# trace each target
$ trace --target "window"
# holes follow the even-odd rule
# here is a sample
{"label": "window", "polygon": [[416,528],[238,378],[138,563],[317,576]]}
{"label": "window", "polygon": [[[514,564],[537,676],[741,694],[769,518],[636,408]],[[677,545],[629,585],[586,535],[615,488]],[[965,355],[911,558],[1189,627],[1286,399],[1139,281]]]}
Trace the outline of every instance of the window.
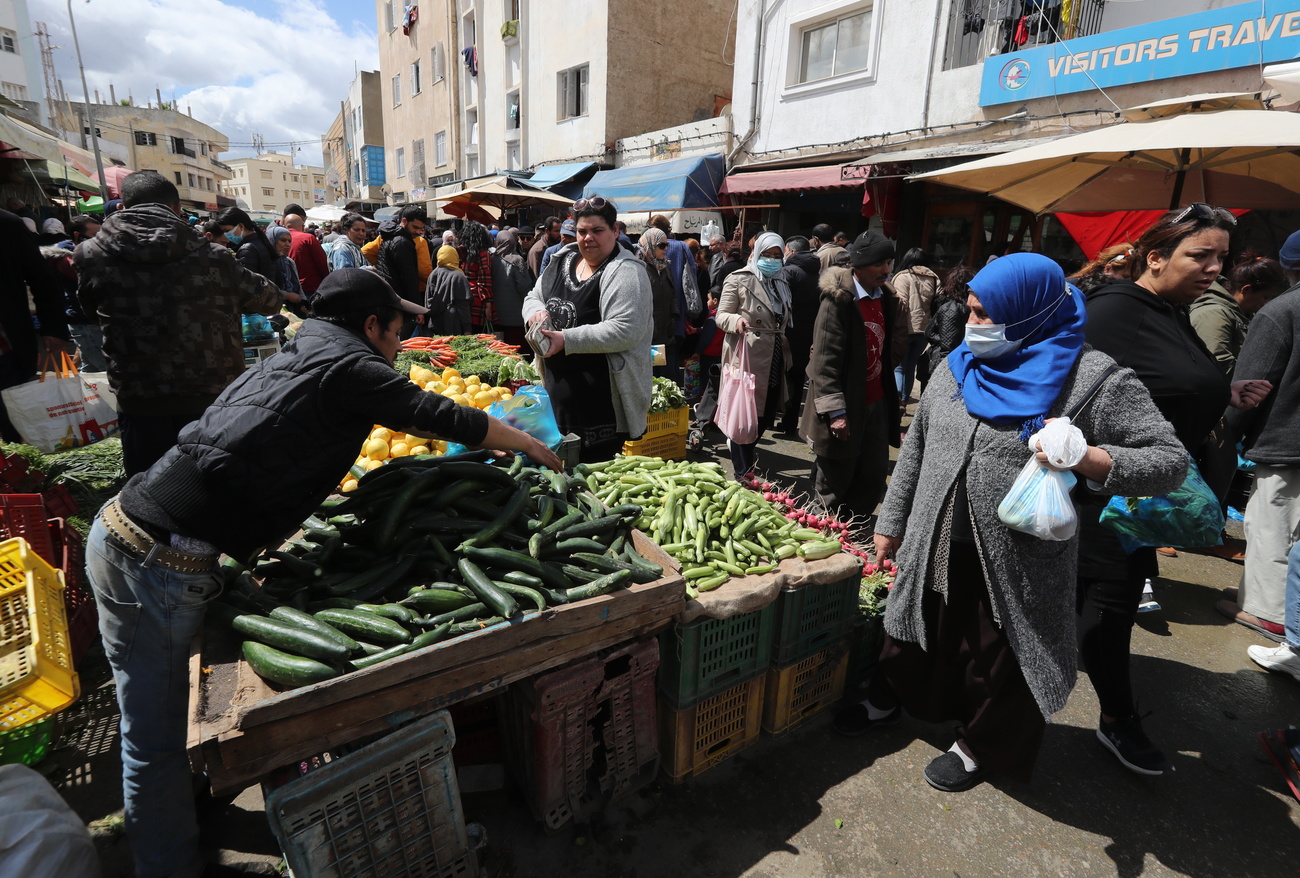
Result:
{"label": "window", "polygon": [[557,118],[561,120],[569,118],[588,115],[588,95],[589,65],[583,65],[562,71],[558,75],[558,109]]}
{"label": "window", "polygon": [[396,107],[401,105],[401,79],[399,73],[392,78],[392,94],[393,106]]}
{"label": "window", "polygon": [[177,186],[183,185],[181,172],[177,171],[174,171],[174,181]]}
{"label": "window", "polygon": [[272,171],[265,169],[261,169],[260,173],[262,180],[271,180],[273,176]]}
{"label": "window", "polygon": [[[94,136],[98,138],[102,138],[102,131],[100,128],[96,127],[94,132]],[[91,133],[89,126],[83,126],[83,134],[90,137]]]}
{"label": "window", "polygon": [[445,50],[442,42],[437,42],[431,52],[431,65],[430,70],[433,83],[441,82],[445,77]]}
{"label": "window", "polygon": [[405,176],[405,152],[404,148],[397,148],[395,151],[395,176],[400,178]]}
{"label": "window", "polygon": [[465,129],[467,138],[466,143],[468,149],[476,149],[479,141],[478,120],[478,115],[477,110],[471,110],[466,113]]}
{"label": "window", "polygon": [[506,21],[514,21],[520,19],[520,0],[504,0],[504,12]]}
{"label": "window", "polygon": [[11,30],[5,29],[0,29],[0,50],[11,53],[17,54],[17,34]]}
{"label": "window", "polygon": [[445,166],[447,162],[446,132],[442,131],[435,134],[435,164],[439,167]]}
{"label": "window", "polygon": [[296,174],[292,175],[291,174],[292,182],[297,183],[299,182],[299,175]]}
{"label": "window", "polygon": [[22,84],[7,82],[2,82],[0,85],[0,92],[6,97],[15,101],[24,101],[28,100],[28,91],[26,86]]}
{"label": "window", "polygon": [[200,142],[200,154],[204,156],[208,156],[208,146],[207,142]]}
{"label": "window", "polygon": [[141,146],[157,146],[157,140],[156,134],[146,131],[135,131],[134,136],[135,144]]}
{"label": "window", "polygon": [[394,0],[388,0],[385,3],[385,21],[387,30],[391,32],[396,28],[396,22],[394,4]]}
{"label": "window", "polygon": [[197,183],[196,178],[194,174],[188,174],[188,186],[191,188],[197,188]]}
{"label": "window", "polygon": [[517,130],[521,127],[520,114],[520,93],[517,91],[513,91],[506,96],[506,128],[508,131]]}
{"label": "window", "polygon": [[262,192],[264,196],[275,196],[275,191],[273,188],[263,187]]}
{"label": "window", "polygon": [[420,94],[422,90],[421,69],[420,61],[417,59],[410,67],[411,91],[412,96]]}
{"label": "window", "polygon": [[869,39],[871,28],[872,9],[866,10],[805,29],[801,33],[798,82],[810,82],[867,68],[869,61]]}

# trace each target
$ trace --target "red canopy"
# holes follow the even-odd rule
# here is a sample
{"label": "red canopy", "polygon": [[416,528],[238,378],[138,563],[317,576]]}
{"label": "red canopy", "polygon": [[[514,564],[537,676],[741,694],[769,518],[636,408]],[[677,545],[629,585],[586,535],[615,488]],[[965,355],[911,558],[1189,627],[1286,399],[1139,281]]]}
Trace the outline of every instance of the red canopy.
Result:
{"label": "red canopy", "polygon": [[734,173],[725,178],[718,193],[732,196],[772,192],[829,190],[863,188],[863,179],[841,180],[840,165],[795,168],[761,171]]}
{"label": "red canopy", "polygon": [[[1127,242],[1132,243],[1164,214],[1165,210],[1137,210],[1097,212],[1060,213],[1055,215],[1082,250],[1089,261],[1095,259],[1098,253],[1111,245]],[[1248,211],[1234,208],[1231,213],[1238,216]]]}
{"label": "red canopy", "polygon": [[131,169],[117,165],[104,168],[102,180],[105,185],[105,200],[117,199],[121,198],[120,188],[122,179],[135,171]]}

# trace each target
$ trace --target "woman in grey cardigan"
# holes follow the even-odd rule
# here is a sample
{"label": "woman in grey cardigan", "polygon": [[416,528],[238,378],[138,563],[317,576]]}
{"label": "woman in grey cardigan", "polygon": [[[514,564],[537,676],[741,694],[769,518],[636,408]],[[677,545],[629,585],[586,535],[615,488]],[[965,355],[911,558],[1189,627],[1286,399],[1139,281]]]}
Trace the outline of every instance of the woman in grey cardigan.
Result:
{"label": "woman in grey cardigan", "polygon": [[1050,542],[1009,528],[998,519],[997,508],[1033,452],[1028,445],[1047,419],[1059,418],[1090,397],[1073,421],[1088,447],[1071,469],[1103,493],[1141,496],[1165,493],[1182,483],[1187,455],[1131,370],[1108,372],[1112,359],[1083,345],[1084,299],[1053,261],[1028,252],[997,259],[971,280],[966,338],[934,376],[906,438],[876,525],[876,557],[896,557],[900,573],[889,598],[880,668],[863,701],[836,716],[837,731],[862,735],[875,724],[896,720],[904,709],[927,721],[958,721],[956,744],[925,768],[926,781],[938,789],[957,792],[978,784],[990,770],[1021,780],[1031,775],[1048,716],[1063,708],[1076,679],[1074,602],[1078,538]]}
{"label": "woman in grey cardigan", "polygon": [[573,208],[578,240],[556,252],[524,302],[522,313],[528,327],[537,327],[543,342],[544,385],[552,401],[560,431],[579,435],[582,461],[603,461],[618,452],[625,440],[639,438],[645,431],[652,386],[650,349],[652,314],[650,283],[639,259],[618,245],[614,204],[597,196],[576,201]]}

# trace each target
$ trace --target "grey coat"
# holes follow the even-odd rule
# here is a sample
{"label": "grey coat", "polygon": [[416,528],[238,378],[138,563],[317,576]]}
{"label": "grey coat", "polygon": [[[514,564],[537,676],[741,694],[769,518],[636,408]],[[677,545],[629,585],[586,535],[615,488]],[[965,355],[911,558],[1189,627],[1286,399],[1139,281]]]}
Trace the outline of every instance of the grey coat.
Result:
{"label": "grey coat", "polygon": [[[1062,542],[1045,541],[1005,527],[996,510],[1031,454],[1018,437],[1019,424],[994,424],[969,416],[946,361],[932,378],[904,442],[876,526],[876,532],[903,539],[897,554],[899,573],[888,603],[885,628],[894,639],[926,645],[922,600],[925,588],[946,591],[953,494],[958,476],[965,469],[971,519],[996,622],[1004,630],[1041,711],[1047,717],[1064,707],[1076,678],[1075,598],[1078,537]],[[1101,493],[1143,497],[1167,493],[1182,483],[1187,469],[1187,454],[1134,371],[1124,368],[1111,375],[1076,422],[1090,444],[1106,449],[1114,463]],[[1113,360],[1087,346],[1048,417],[1060,417],[1082,398]]]}

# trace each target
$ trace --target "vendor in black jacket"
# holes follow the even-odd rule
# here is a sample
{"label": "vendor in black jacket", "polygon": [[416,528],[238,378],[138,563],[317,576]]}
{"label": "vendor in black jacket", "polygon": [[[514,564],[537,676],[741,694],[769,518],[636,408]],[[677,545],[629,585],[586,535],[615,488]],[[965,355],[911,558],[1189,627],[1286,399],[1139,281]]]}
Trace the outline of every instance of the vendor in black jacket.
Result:
{"label": "vendor in black jacket", "polygon": [[[1186,306],[1204,293],[1219,275],[1228,252],[1230,229],[1236,224],[1232,214],[1200,203],[1162,216],[1135,244],[1134,280],[1114,281],[1087,294],[1086,342],[1135,372],[1189,454],[1195,458],[1228,403],[1243,409],[1258,404],[1268,392],[1268,382],[1239,382],[1231,386],[1191,326]],[[1113,532],[1098,523],[1105,497],[1081,505],[1078,577],[1078,633],[1081,658],[1100,701],[1101,713],[1097,737],[1126,768],[1143,775],[1160,775],[1172,769],[1169,762],[1143,731],[1130,682],[1129,661],[1131,631],[1146,581],[1159,575],[1154,548],[1146,547],[1125,554]]]}
{"label": "vendor in black jacket", "polygon": [[122,762],[127,828],[139,876],[199,875],[197,828],[186,753],[187,660],[189,644],[201,625],[207,603],[221,590],[216,564],[220,552],[240,560],[289,536],[337,485],[375,423],[418,435],[527,454],[534,460],[558,470],[559,458],[536,439],[483,413],[421,389],[392,368],[404,315],[423,315],[427,309],[402,300],[378,274],[358,269],[333,271],[318,288],[314,314],[285,349],[237,378],[154,466],[131,479],[97,516],[87,546],[87,569],[100,611],[100,630],[115,677],[122,718]]}

